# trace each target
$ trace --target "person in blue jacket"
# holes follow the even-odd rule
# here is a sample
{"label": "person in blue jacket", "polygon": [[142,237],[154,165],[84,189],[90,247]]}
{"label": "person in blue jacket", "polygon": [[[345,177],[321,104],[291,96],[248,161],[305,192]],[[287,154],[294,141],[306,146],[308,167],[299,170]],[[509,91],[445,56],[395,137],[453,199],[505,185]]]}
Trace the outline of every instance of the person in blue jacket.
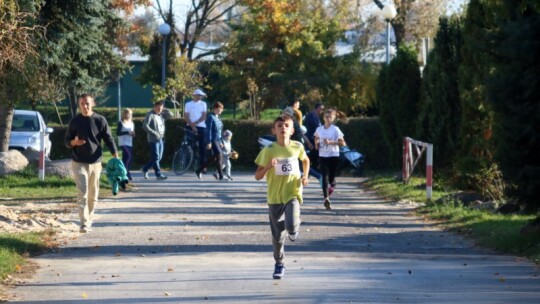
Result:
{"label": "person in blue jacket", "polygon": [[220,102],[216,102],[212,108],[212,112],[206,117],[206,137],[205,141],[207,150],[211,150],[212,155],[207,158],[206,162],[202,163],[198,170],[196,170],[196,174],[199,179],[202,180],[202,172],[207,169],[208,165],[212,162],[216,162],[217,169],[217,173],[214,174],[214,177],[219,180],[223,180],[223,161],[222,150],[223,146],[222,141],[222,134],[223,124],[220,118],[220,116],[224,108],[223,104]]}

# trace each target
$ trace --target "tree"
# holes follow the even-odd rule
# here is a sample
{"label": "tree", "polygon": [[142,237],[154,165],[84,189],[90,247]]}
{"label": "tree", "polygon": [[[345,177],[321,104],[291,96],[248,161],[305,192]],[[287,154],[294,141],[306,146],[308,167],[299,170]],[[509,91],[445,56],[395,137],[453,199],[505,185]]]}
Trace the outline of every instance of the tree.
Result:
{"label": "tree", "polygon": [[456,184],[460,189],[476,191],[491,199],[499,201],[503,198],[503,188],[501,172],[494,160],[494,140],[492,136],[492,129],[494,121],[494,114],[492,106],[487,100],[486,89],[486,83],[493,66],[493,49],[487,37],[488,33],[496,28],[492,12],[487,4],[488,0],[471,0],[468,6],[464,24],[463,36],[464,42],[462,49],[462,63],[459,69],[459,82],[460,98],[462,102],[460,134],[460,142],[456,157]]}
{"label": "tree", "polygon": [[386,67],[381,71],[377,89],[380,112],[380,119],[384,137],[390,152],[391,161],[395,166],[401,160],[403,136],[415,137],[415,130],[418,111],[418,106],[420,95],[420,85],[421,81],[418,61],[416,52],[413,47],[402,46],[398,50],[396,58]]}
{"label": "tree", "polygon": [[[194,51],[197,49],[197,43],[204,39],[209,41],[214,32],[228,28],[226,21],[232,17],[237,1],[231,0],[193,0],[184,18],[183,24],[178,23],[179,27],[172,27],[179,40],[174,42],[179,45],[180,53],[185,56],[190,60],[195,60],[212,55],[218,54],[220,50],[219,48],[202,52],[196,55]],[[163,21],[173,25],[174,17],[172,0],[169,0],[169,5],[163,8],[158,0],[156,10]]]}
{"label": "tree", "polygon": [[[436,26],[438,22],[438,17],[443,13],[446,6],[447,0],[426,0],[422,1],[412,0],[393,0],[394,4],[396,8],[397,14],[395,18],[391,22],[395,37],[398,47],[402,42],[415,43],[422,37],[433,37],[436,31]],[[385,5],[379,0],[372,0],[381,10]]]}
{"label": "tree", "polygon": [[[174,78],[172,77],[166,79],[166,84],[165,89],[155,84],[153,88],[154,97],[154,101],[163,100],[168,100],[172,102],[174,108],[175,116],[178,114],[176,108],[178,105],[182,112],[184,108],[184,101],[186,97],[191,95],[194,90],[202,86],[205,80],[199,71],[197,62],[188,60],[185,56],[183,56],[176,58],[173,64],[173,69],[172,74],[174,74]],[[179,99],[182,102],[178,102]]]}
{"label": "tree", "polygon": [[[349,13],[344,6],[345,1],[335,1],[331,3],[320,0],[316,1],[298,0],[293,1],[277,0],[266,0],[262,1],[246,0],[239,2],[247,9],[239,22],[231,25],[233,30],[232,37],[226,51],[225,63],[239,72],[244,78],[251,77],[259,87],[259,95],[263,103],[262,108],[278,105],[283,105],[286,101],[303,95],[311,90],[325,86],[324,91],[334,84],[330,79],[329,72],[335,67],[334,50],[335,43],[343,36],[344,28],[341,22]],[[247,88],[241,91],[247,92]]]}
{"label": "tree", "polygon": [[35,25],[35,15],[33,3],[30,1],[24,1],[4,0],[0,6],[0,152],[8,151],[11,131],[11,125],[16,104],[24,100],[28,95],[28,85],[32,80],[35,75],[35,63],[37,59],[36,44],[42,31],[40,27]]}
{"label": "tree", "polygon": [[539,79],[540,59],[538,55],[540,51],[540,44],[538,38],[540,34],[540,7],[537,1],[510,1],[506,0],[492,6],[496,13],[496,30],[489,37],[494,48],[493,64],[494,68],[487,84],[487,92],[489,100],[493,105],[495,116],[494,138],[496,139],[496,156],[506,181],[516,186],[510,194],[526,206],[529,211],[540,211],[540,162],[538,156],[540,149],[540,94]]}
{"label": "tree", "polygon": [[435,164],[438,172],[442,169],[451,169],[459,144],[459,130],[461,123],[461,100],[459,94],[458,71],[461,60],[460,51],[463,43],[461,18],[455,16],[450,18],[442,17],[439,24],[439,29],[435,38],[435,47],[429,54],[426,66],[423,73],[418,124],[417,128],[420,140],[434,144],[434,153],[437,157]]}
{"label": "tree", "polygon": [[[116,50],[119,36],[124,33],[127,25],[118,14],[127,7],[120,5],[126,1],[100,1],[96,0],[84,1],[70,1],[46,0],[39,14],[39,23],[47,27],[46,38],[40,48],[41,57],[48,68],[48,73],[56,76],[64,88],[70,103],[71,116],[75,116],[77,109],[77,95],[82,92],[92,92],[96,95],[104,91],[107,82],[113,75],[123,73],[127,66],[120,53]],[[133,5],[141,1],[131,1],[128,3]]]}

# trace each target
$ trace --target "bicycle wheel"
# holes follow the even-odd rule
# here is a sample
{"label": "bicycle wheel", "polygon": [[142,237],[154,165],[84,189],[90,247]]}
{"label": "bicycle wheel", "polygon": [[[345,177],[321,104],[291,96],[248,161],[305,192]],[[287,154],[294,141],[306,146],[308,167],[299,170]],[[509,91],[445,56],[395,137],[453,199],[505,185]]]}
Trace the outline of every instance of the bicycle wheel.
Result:
{"label": "bicycle wheel", "polygon": [[173,159],[172,166],[173,171],[177,175],[182,175],[188,171],[193,161],[194,156],[192,148],[187,144],[183,144],[176,152]]}

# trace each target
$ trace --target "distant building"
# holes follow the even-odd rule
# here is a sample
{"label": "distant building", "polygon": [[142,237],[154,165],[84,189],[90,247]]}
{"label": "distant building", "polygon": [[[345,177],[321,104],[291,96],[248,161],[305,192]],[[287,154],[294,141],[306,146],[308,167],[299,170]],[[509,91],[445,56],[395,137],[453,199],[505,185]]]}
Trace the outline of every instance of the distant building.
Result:
{"label": "distant building", "polygon": [[120,94],[121,108],[147,108],[152,106],[152,91],[151,86],[143,87],[136,79],[141,73],[143,66],[148,60],[148,56],[132,55],[126,56],[126,59],[132,68],[126,72],[120,80],[120,89],[117,82],[111,82],[105,92],[105,101],[101,106],[112,107],[116,107],[119,105],[118,100]]}

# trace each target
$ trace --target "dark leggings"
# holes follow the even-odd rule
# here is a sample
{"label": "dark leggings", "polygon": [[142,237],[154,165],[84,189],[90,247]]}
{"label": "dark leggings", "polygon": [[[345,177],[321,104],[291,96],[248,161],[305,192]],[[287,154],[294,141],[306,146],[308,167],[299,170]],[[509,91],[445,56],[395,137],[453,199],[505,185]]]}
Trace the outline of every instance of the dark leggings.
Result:
{"label": "dark leggings", "polygon": [[324,198],[328,198],[328,184],[335,186],[335,180],[336,172],[339,160],[339,157],[319,157],[319,166],[323,181],[322,183],[322,187]]}
{"label": "dark leggings", "polygon": [[209,156],[205,159],[207,159],[200,167],[197,171],[200,172],[207,169],[208,165],[212,162],[216,162],[216,163],[218,174],[219,179],[223,179],[223,171],[222,173],[223,165],[223,155],[220,141],[219,140],[217,141],[213,141],[212,144],[211,150],[213,154]]}
{"label": "dark leggings", "polygon": [[122,152],[122,161],[127,171],[127,176],[130,177],[131,177],[130,172],[131,165],[133,160],[132,153],[132,146],[121,146]]}

